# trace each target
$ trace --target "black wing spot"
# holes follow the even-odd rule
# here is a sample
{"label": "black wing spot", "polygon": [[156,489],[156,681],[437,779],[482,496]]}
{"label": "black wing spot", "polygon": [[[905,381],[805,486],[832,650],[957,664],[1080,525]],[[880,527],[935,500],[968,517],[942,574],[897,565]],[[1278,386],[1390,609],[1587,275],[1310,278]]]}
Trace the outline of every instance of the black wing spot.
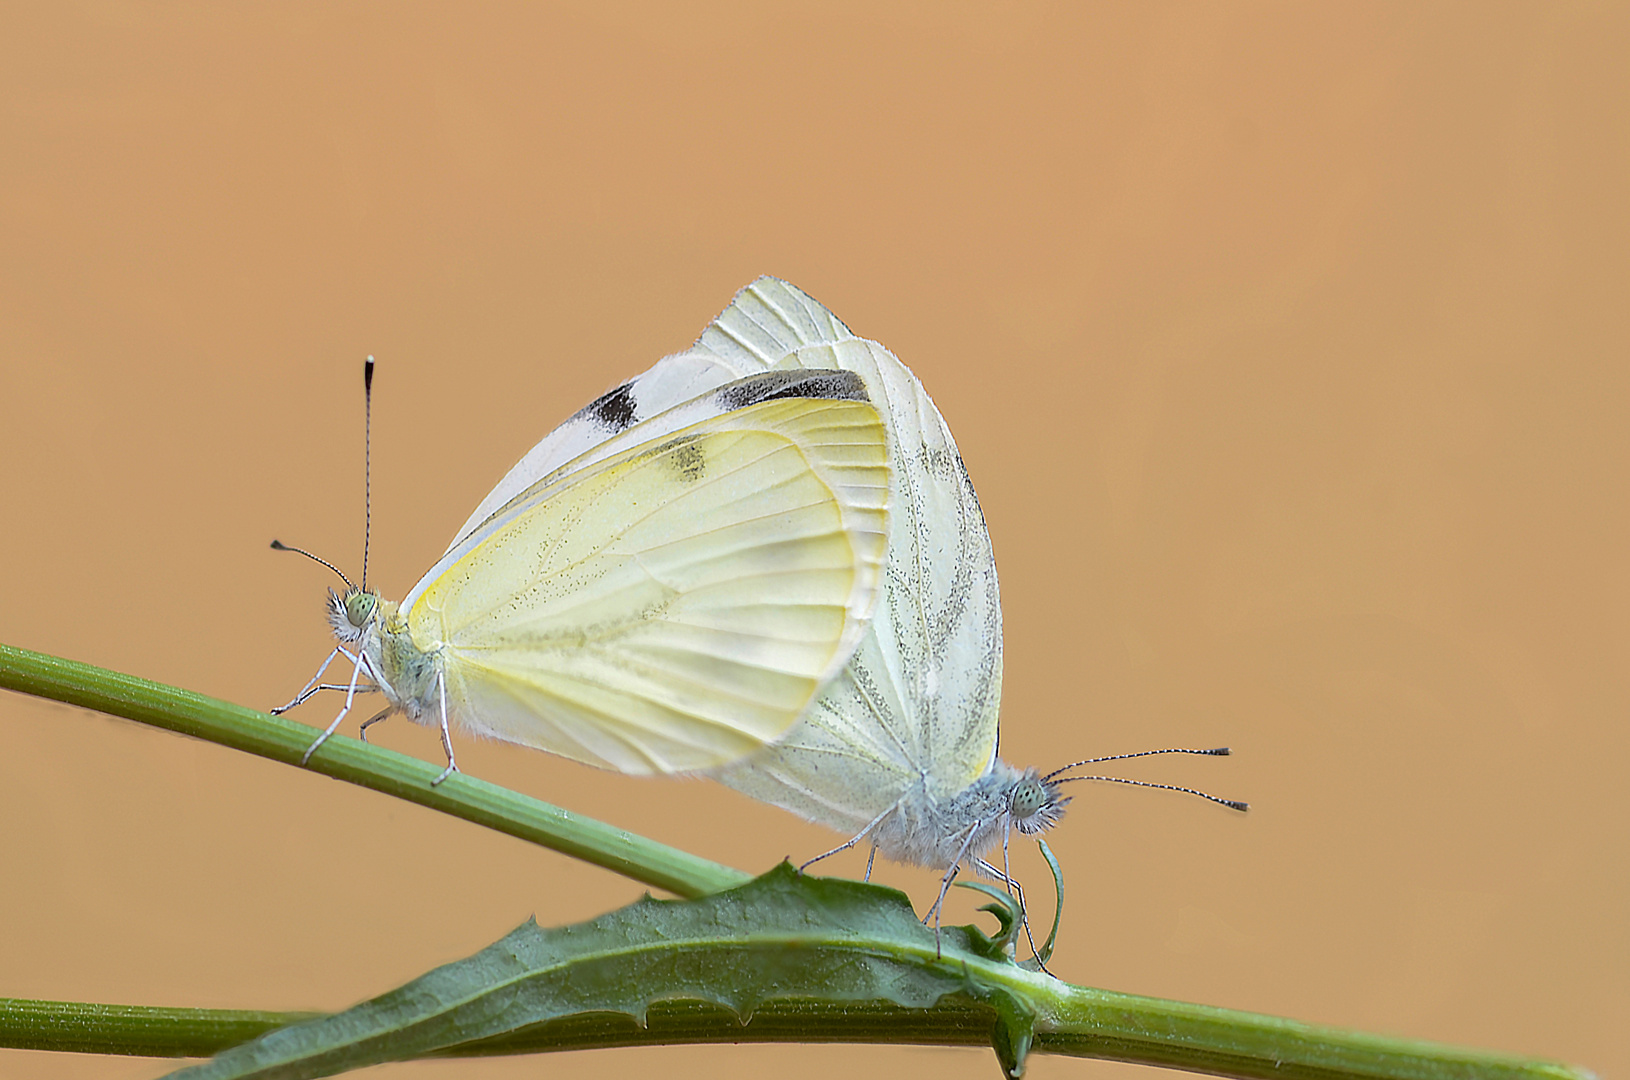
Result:
{"label": "black wing spot", "polygon": [[721,387],[714,394],[714,400],[727,410],[731,411],[769,400],[802,398],[813,399],[870,401],[863,381],[856,372],[830,369],[798,369],[773,371],[747,377]]}
{"label": "black wing spot", "polygon": [[702,478],[706,471],[706,456],[701,447],[693,443],[676,447],[670,457],[670,465],[685,482],[694,482]]}
{"label": "black wing spot", "polygon": [[692,482],[701,479],[707,472],[707,459],[705,451],[698,443],[699,435],[692,434],[678,436],[665,441],[642,454],[641,460],[662,457],[666,465],[682,480]]}
{"label": "black wing spot", "polygon": [[633,382],[621,385],[603,395],[579,411],[578,415],[613,433],[622,431],[633,425],[637,418],[637,410],[633,395]]}

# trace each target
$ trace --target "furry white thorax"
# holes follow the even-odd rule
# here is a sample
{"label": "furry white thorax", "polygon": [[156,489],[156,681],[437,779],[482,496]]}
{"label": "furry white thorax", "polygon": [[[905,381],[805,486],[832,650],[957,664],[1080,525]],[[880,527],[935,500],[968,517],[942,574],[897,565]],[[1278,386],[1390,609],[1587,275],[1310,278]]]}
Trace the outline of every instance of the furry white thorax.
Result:
{"label": "furry white thorax", "polygon": [[972,784],[948,799],[936,800],[922,784],[907,792],[876,825],[871,836],[881,853],[891,859],[943,871],[960,863],[977,868],[977,859],[999,843],[1011,828],[1029,836],[1046,830],[1060,818],[1069,799],[1060,795],[1056,785],[1045,782],[1034,768],[1019,770],[998,758],[993,760],[990,769]]}
{"label": "furry white thorax", "polygon": [[438,684],[443,669],[439,649],[423,650],[413,640],[396,602],[384,600],[376,594],[352,590],[343,595],[329,591],[329,620],[333,632],[342,645],[353,644],[363,657],[364,670],[394,707],[414,721],[434,726],[440,722]]}

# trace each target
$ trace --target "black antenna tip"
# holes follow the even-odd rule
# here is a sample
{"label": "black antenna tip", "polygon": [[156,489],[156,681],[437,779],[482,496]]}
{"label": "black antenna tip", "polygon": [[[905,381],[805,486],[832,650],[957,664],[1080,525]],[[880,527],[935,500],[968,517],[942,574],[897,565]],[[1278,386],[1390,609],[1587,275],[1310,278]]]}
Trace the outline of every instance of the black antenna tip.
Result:
{"label": "black antenna tip", "polygon": [[374,373],[375,361],[373,355],[368,355],[365,362],[364,380],[365,386],[365,392],[371,391],[371,384]]}
{"label": "black antenna tip", "polygon": [[1250,808],[1248,802],[1233,800],[1223,800],[1223,805],[1238,811],[1245,812]]}
{"label": "black antenna tip", "polygon": [[276,539],[273,539],[270,544],[271,549],[281,551],[291,550],[280,541]]}
{"label": "black antenna tip", "polygon": [[1222,747],[1201,751],[1201,753],[1214,756],[1229,756],[1231,752],[1229,747]]}

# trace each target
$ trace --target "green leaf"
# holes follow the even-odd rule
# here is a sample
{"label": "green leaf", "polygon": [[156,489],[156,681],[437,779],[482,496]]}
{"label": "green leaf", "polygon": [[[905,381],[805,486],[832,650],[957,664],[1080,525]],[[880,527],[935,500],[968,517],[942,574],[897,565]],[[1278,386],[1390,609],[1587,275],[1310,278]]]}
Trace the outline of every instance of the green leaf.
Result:
{"label": "green leaf", "polygon": [[191,1080],[317,1077],[376,1063],[413,1057],[572,1016],[619,1013],[643,1024],[654,1002],[681,1000],[725,1007],[744,1021],[769,1001],[884,1002],[913,1009],[927,1009],[955,993],[989,1004],[1002,1022],[998,1044],[1011,1071],[1020,1067],[1035,1024],[1028,1007],[1000,984],[1004,973],[1031,978],[1004,958],[992,961],[990,939],[962,927],[946,928],[939,937],[919,921],[905,896],[894,890],[847,880],[803,876],[786,863],[742,887],[694,901],[644,899],[584,924],[546,930],[529,921],[489,948],[340,1014],[285,1028],[223,1053],[207,1064],[173,1074]]}
{"label": "green leaf", "polygon": [[1041,947],[1037,949],[1034,959],[1035,967],[1044,969],[1047,960],[1051,958],[1061,923],[1064,904],[1064,890],[1061,867],[1056,857],[1044,840],[1038,836],[1037,841],[1041,853],[1051,869],[1055,887],[1055,913],[1050,933]]}
{"label": "green leaf", "polygon": [[954,883],[957,887],[980,892],[990,897],[994,903],[981,906],[980,910],[991,913],[998,921],[998,930],[994,936],[987,936],[973,927],[958,928],[968,935],[969,948],[988,959],[1007,959],[1013,957],[1018,929],[1023,925],[1024,913],[1016,898],[986,882],[970,881]]}
{"label": "green leaf", "polygon": [[[983,986],[981,997],[996,1010],[992,1034],[992,1044],[1005,1075],[1016,1078],[1022,1075],[1025,1060],[1036,1033],[1036,1012],[1025,995],[1014,993],[1000,984]],[[990,913],[998,920],[999,928],[996,936],[988,937],[973,927],[956,927],[973,951],[989,960],[1011,960],[1017,944],[1018,931],[1025,925],[1026,915],[1017,898],[986,882],[957,882],[957,886],[981,892],[992,898],[993,902],[979,909]]]}

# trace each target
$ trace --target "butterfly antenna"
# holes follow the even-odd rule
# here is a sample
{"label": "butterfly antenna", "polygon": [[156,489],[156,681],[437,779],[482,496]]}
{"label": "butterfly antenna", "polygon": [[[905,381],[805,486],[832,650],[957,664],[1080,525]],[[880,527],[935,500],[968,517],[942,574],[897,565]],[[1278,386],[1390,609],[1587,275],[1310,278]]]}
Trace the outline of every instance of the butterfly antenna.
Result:
{"label": "butterfly antenna", "polygon": [[362,591],[366,593],[370,537],[371,539],[371,389],[374,373],[375,361],[373,355],[368,355],[365,362],[364,377],[365,401],[365,521],[362,584]]}
{"label": "butterfly antenna", "polygon": [[274,538],[270,545],[273,550],[293,552],[304,556],[328,568],[337,574],[345,583],[348,589],[354,589],[350,579],[332,563],[306,550],[286,545]]}
{"label": "butterfly antenna", "polygon": [[1205,792],[1178,786],[1107,776],[1076,776],[1063,778],[1050,782],[1059,783],[1084,780],[1106,782],[1174,791],[1193,795],[1201,798],[1241,812],[1248,810],[1248,802],[1227,799],[1209,794]]}
{"label": "butterfly antenna", "polygon": [[1082,760],[1057,769],[1041,778],[1044,782],[1050,781],[1071,769],[1084,765],[1149,756],[1171,754],[1187,754],[1207,756],[1228,756],[1231,752],[1228,746],[1210,749],[1171,748],[1108,756]]}

